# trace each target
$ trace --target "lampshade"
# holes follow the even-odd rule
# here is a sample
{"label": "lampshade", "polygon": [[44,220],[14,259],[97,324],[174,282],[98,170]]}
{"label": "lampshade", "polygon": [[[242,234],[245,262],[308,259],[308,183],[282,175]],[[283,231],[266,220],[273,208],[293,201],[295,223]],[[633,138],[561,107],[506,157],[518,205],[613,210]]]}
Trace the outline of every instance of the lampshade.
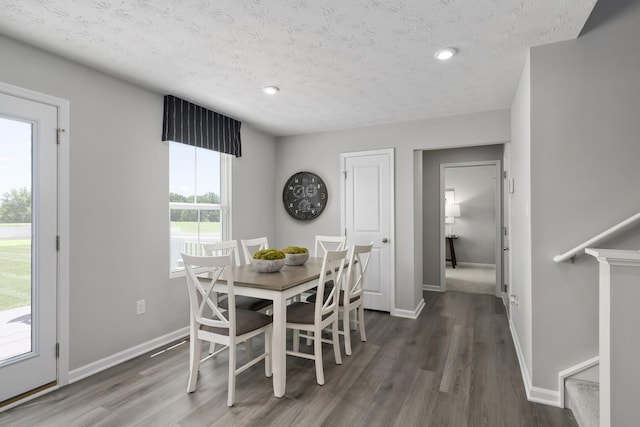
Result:
{"label": "lampshade", "polygon": [[445,205],[445,217],[459,217],[461,216],[460,209],[460,205],[458,204],[447,204],[449,205]]}

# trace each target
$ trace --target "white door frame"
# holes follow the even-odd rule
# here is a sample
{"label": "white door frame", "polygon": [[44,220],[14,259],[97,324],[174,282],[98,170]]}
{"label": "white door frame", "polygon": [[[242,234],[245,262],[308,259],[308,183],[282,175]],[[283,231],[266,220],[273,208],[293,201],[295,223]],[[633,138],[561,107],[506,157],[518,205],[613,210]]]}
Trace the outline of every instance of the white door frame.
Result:
{"label": "white door frame", "polygon": [[[395,213],[395,195],[394,191],[395,187],[394,183],[395,171],[394,166],[395,164],[394,151],[394,148],[384,149],[340,153],[340,167],[341,175],[344,171],[343,167],[347,157],[387,154],[390,160],[389,169],[390,173],[389,194],[390,198],[389,209],[389,239],[390,269],[389,274],[391,279],[389,285],[389,307],[391,315],[396,315],[395,292],[395,220],[394,211]],[[346,192],[344,176],[340,176],[340,200],[341,206],[340,210],[341,222],[341,230],[346,230]]]}
{"label": "white door frame", "polygon": [[446,281],[445,277],[446,267],[445,260],[446,256],[445,239],[445,205],[444,201],[445,197],[445,171],[447,168],[480,166],[496,166],[495,193],[494,207],[495,211],[495,241],[496,279],[495,297],[502,297],[502,203],[501,205],[502,197],[501,184],[502,180],[501,173],[501,160],[490,160],[488,161],[478,161],[451,163],[444,163],[440,164],[440,265],[440,289],[442,292],[446,291]]}
{"label": "white door frame", "polygon": [[70,162],[69,136],[70,132],[70,101],[26,89],[6,83],[0,81],[0,92],[12,96],[56,107],[58,112],[58,128],[63,130],[58,133],[58,183],[58,214],[57,233],[60,243],[57,259],[57,339],[59,346],[59,355],[57,363],[57,386],[49,388],[41,392],[30,395],[28,398],[3,407],[4,410],[57,388],[68,383],[69,363],[69,252],[70,232],[69,219],[70,215],[69,206],[70,182],[69,178]]}

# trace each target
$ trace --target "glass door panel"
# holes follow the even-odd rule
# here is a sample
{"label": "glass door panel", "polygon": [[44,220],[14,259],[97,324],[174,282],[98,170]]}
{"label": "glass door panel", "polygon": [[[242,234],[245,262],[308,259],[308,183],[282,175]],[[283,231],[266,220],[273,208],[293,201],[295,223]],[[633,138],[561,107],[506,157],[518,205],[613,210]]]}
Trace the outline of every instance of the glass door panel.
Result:
{"label": "glass door panel", "polygon": [[32,301],[32,220],[31,216],[32,208],[31,198],[32,186],[32,124],[0,117],[0,295],[0,365],[9,360],[32,351],[31,309]]}

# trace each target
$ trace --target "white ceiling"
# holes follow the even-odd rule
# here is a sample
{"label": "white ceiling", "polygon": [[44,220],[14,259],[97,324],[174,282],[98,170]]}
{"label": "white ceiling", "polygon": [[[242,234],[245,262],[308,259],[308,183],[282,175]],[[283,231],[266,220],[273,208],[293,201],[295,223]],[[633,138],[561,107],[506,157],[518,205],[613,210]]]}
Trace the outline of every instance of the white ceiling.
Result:
{"label": "white ceiling", "polygon": [[[597,0],[178,0],[3,0],[0,24],[1,33],[146,86],[161,93],[183,97],[279,136],[357,127],[505,108],[510,106],[523,65],[527,47],[576,38]],[[449,46],[459,48],[459,54],[447,63],[432,58],[436,49]],[[277,85],[282,89],[276,96],[266,96],[260,89],[266,85]]]}

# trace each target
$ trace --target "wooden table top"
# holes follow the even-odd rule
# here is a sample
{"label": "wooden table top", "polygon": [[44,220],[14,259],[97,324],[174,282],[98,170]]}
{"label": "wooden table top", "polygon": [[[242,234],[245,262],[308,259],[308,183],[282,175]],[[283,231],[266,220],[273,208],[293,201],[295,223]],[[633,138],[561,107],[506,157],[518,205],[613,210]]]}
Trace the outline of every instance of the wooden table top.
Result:
{"label": "wooden table top", "polygon": [[[310,257],[305,264],[298,266],[293,266],[285,265],[279,272],[269,273],[260,273],[253,265],[249,264],[233,267],[231,269],[234,275],[234,285],[255,288],[282,291],[310,281],[319,278],[322,264],[323,258],[318,258]],[[206,273],[198,276],[204,278],[210,278],[210,273]],[[225,281],[226,270],[220,279],[220,281]]]}

